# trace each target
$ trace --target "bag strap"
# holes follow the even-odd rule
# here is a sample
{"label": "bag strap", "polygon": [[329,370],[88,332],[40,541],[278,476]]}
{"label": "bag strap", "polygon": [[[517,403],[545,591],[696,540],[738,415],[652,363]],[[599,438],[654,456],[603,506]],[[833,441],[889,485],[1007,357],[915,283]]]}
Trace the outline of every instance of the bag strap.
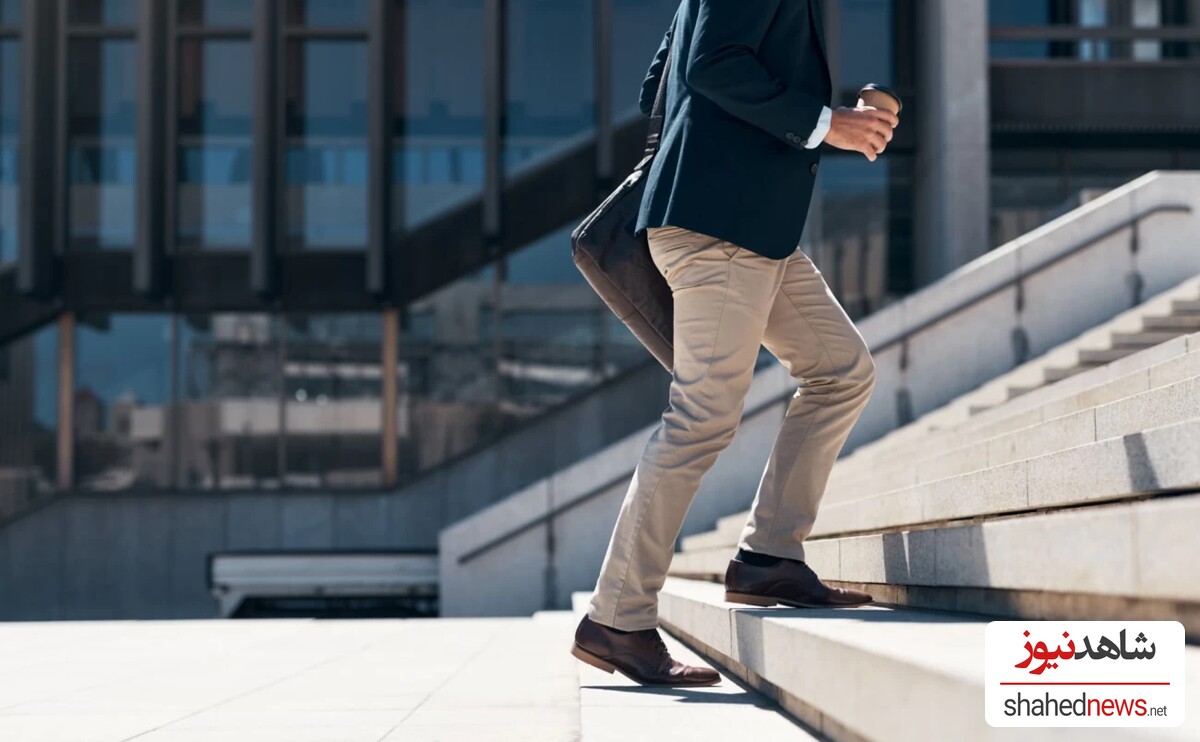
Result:
{"label": "bag strap", "polygon": [[658,151],[661,137],[665,123],[665,113],[667,80],[671,66],[677,32],[673,22],[670,43],[660,77],[658,88],[652,109],[645,153],[647,157],[653,156]]}

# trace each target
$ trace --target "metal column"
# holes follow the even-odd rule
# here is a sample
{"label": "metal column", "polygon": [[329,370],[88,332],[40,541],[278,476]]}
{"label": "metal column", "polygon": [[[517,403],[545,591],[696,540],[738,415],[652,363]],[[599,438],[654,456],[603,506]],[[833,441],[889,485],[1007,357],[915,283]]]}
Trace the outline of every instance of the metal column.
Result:
{"label": "metal column", "polygon": [[43,1],[26,3],[22,34],[23,66],[20,165],[20,190],[17,288],[24,294],[45,298],[53,294],[55,287],[55,237],[59,219],[66,217],[56,209],[57,136],[56,105],[58,99],[57,39],[59,30],[58,2]]}
{"label": "metal column", "polygon": [[393,178],[392,136],[394,120],[393,83],[394,48],[398,42],[393,37],[393,0],[372,0],[369,39],[368,92],[370,113],[368,150],[369,154],[368,239],[365,281],[368,291],[378,296],[388,292],[388,268],[393,228],[392,200]]}
{"label": "metal column", "polygon": [[165,56],[165,5],[159,0],[139,0],[138,35],[138,100],[136,124],[136,157],[135,237],[133,259],[133,288],[140,294],[152,297],[160,296],[164,287],[165,243],[164,220],[166,182],[164,175],[166,168],[164,146]]}
{"label": "metal column", "polygon": [[503,145],[506,98],[506,0],[485,0],[484,84],[485,88],[484,184],[483,205],[483,226],[485,235],[493,250],[497,249],[502,228],[501,200],[504,180]]}
{"label": "metal column", "polygon": [[611,186],[614,175],[613,88],[612,66],[613,62],[613,0],[594,0],[594,17],[596,125],[596,176],[602,192]]}
{"label": "metal column", "polygon": [[252,202],[253,220],[250,280],[252,291],[264,296],[274,295],[278,286],[276,251],[281,214],[278,192],[283,133],[278,125],[279,95],[277,53],[279,43],[277,0],[256,0],[253,35],[254,57],[254,118],[252,132]]}

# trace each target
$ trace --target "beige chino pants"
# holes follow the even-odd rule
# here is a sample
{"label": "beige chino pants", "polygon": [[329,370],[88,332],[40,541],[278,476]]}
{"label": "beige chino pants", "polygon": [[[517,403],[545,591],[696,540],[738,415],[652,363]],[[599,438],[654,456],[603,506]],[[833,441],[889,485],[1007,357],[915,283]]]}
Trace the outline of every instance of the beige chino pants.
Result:
{"label": "beige chino pants", "polygon": [[657,595],[664,582],[681,526],[702,479],[738,429],[761,344],[777,357],[800,386],[788,407],[738,545],[744,550],[804,560],[803,540],[810,534],[832,466],[874,387],[874,365],[864,341],[809,258],[798,249],[786,259],[774,260],[728,242],[672,226],[649,230],[651,256],[668,281],[674,296],[674,368],[668,407],[644,449],[621,509],[587,613],[592,620],[624,631],[657,627]]}

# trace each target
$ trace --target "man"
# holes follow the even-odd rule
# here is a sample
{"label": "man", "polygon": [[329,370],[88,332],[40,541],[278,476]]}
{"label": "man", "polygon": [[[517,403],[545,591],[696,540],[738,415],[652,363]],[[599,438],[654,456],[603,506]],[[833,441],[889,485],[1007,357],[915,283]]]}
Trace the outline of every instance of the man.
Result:
{"label": "man", "polygon": [[640,108],[649,115],[661,75],[667,75],[666,123],[659,151],[651,167],[637,228],[647,229],[652,259],[671,287],[674,299],[674,368],[667,410],[644,450],[623,503],[589,608],[577,631],[573,655],[608,672],[616,670],[644,685],[698,686],[716,684],[720,676],[710,668],[690,667],[671,658],[657,631],[657,601],[682,523],[702,477],[735,436],[761,344],[774,354],[802,386],[791,401],[758,488],[751,513],[725,577],[726,600],[760,606],[841,607],[871,602],[868,594],[825,586],[804,562],[803,540],[810,532],[833,463],[872,391],[875,368],[862,338],[808,258],[798,248],[818,168],[820,143],[859,152],[873,162],[885,149],[899,120],[889,112],[868,108],[833,110],[820,0],[684,0],[644,82]]}

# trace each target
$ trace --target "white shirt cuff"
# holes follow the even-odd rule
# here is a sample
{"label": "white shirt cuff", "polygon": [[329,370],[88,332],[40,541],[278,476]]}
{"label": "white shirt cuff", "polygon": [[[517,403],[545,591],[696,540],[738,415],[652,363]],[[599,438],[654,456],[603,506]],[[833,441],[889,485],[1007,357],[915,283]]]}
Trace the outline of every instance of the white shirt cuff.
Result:
{"label": "white shirt cuff", "polygon": [[831,127],[832,119],[832,109],[826,105],[822,110],[817,123],[813,131],[807,141],[806,149],[814,149],[820,146],[823,142]]}

